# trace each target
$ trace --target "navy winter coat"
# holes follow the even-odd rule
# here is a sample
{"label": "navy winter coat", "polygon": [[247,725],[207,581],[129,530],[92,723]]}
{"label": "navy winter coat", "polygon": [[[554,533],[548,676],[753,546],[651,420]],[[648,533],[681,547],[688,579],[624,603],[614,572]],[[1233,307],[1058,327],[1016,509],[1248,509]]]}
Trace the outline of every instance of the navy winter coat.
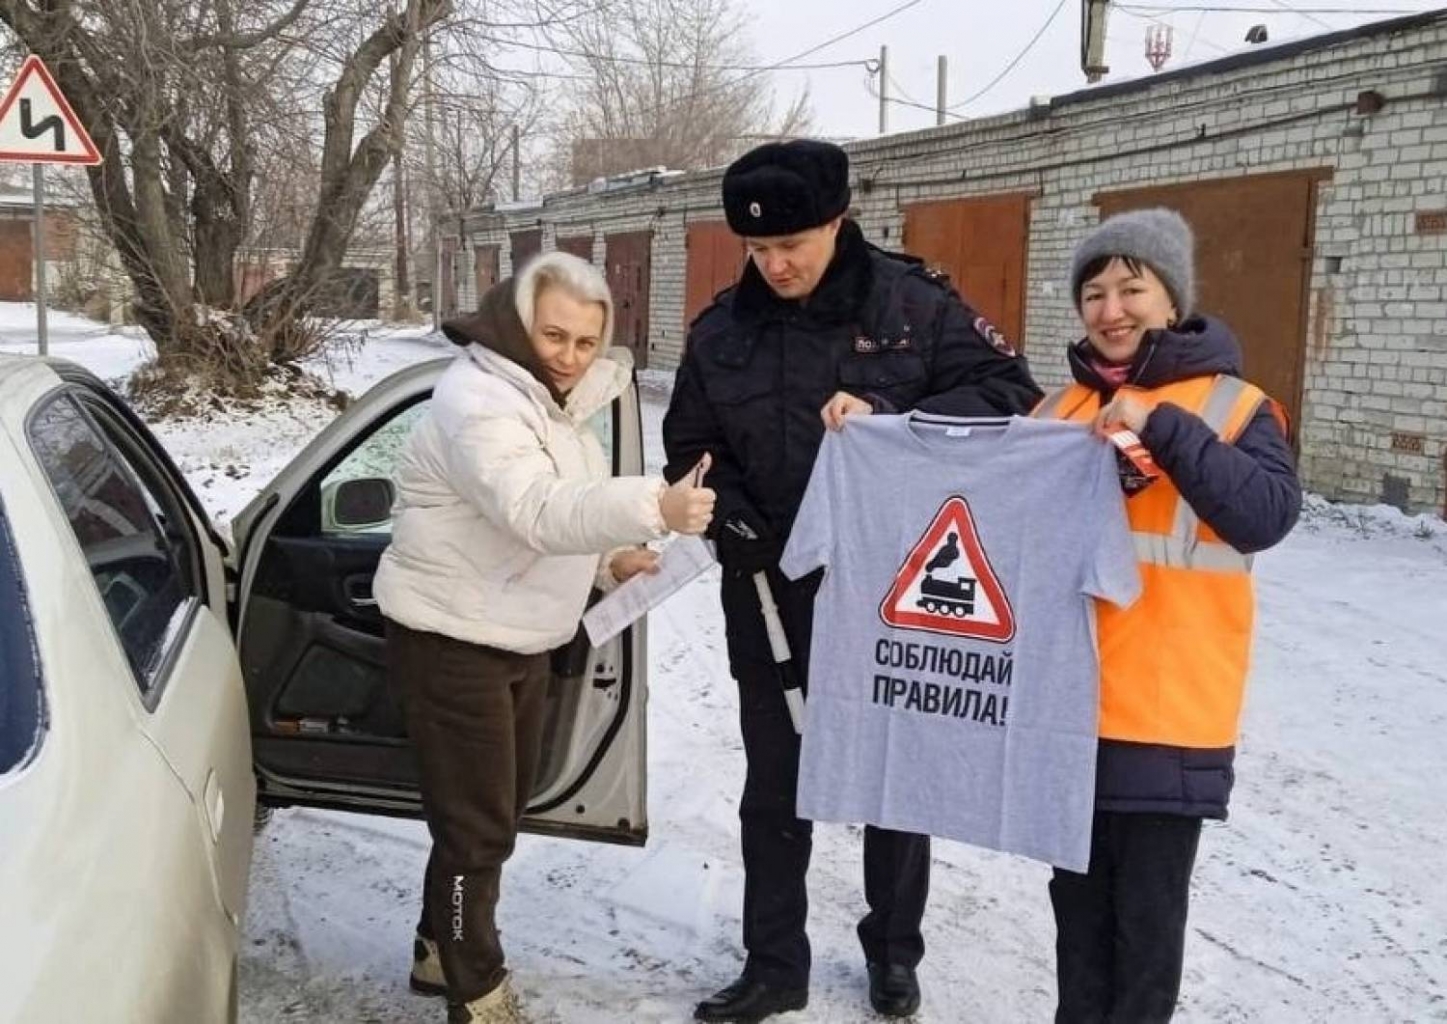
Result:
{"label": "navy winter coat", "polygon": [[[1287,438],[1269,409],[1261,408],[1232,445],[1223,442],[1196,416],[1168,402],[1154,409],[1141,433],[1141,440],[1198,516],[1231,546],[1246,554],[1272,547],[1290,532],[1300,512],[1301,491]],[[1097,808],[1110,811],[1170,813],[1224,819],[1234,781],[1234,747],[1199,749],[1101,739],[1097,767]],[[1196,316],[1173,328],[1149,332],[1132,363],[1127,383],[1147,389],[1198,376],[1222,374],[1240,377],[1242,360],[1239,344],[1227,325],[1213,318]],[[1100,392],[1104,403],[1114,390],[1091,366],[1088,340],[1069,348],[1069,363],[1076,381]]]}

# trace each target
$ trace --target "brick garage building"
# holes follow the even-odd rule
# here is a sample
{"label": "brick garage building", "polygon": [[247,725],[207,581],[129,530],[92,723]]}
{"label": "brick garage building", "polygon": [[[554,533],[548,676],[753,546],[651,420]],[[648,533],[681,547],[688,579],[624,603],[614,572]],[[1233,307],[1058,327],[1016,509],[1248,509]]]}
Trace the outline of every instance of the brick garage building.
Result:
{"label": "brick garage building", "polygon": [[[0,186],[0,301],[33,301],[36,282],[34,242],[34,194],[29,187]],[[45,206],[45,246],[48,283],[53,290],[76,253],[76,227],[74,211],[69,204],[50,199]]]}
{"label": "brick garage building", "polygon": [[[1079,334],[1065,283],[1071,247],[1102,214],[1160,203],[1181,209],[1198,230],[1201,308],[1224,316],[1243,337],[1248,372],[1291,408],[1306,486],[1332,498],[1442,511],[1447,503],[1447,13],[1435,12],[1254,51],[1138,81],[1085,90],[1006,115],[850,145],[856,217],[877,244],[912,251],[947,269],[965,295],[1023,344],[1042,383],[1065,379],[1064,344]],[[516,255],[566,246],[605,266],[632,319],[625,340],[648,366],[676,366],[690,317],[736,276],[743,251],[721,225],[718,170],[686,174],[647,172],[507,210],[476,210],[465,218],[453,265],[459,306],[475,304],[478,285],[510,273]]]}

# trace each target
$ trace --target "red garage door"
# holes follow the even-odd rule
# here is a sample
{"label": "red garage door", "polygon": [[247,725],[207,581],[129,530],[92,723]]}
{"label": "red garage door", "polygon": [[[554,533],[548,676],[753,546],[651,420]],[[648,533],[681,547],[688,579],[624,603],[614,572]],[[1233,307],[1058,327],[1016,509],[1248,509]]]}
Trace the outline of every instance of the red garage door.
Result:
{"label": "red garage door", "polygon": [[486,292],[499,281],[500,247],[496,245],[481,245],[474,248],[475,302],[479,303]]}
{"label": "red garage door", "polygon": [[1177,210],[1191,223],[1196,239],[1197,309],[1226,320],[1242,343],[1247,377],[1285,405],[1295,424],[1299,413],[1304,372],[1307,300],[1313,244],[1316,184],[1324,172],[1290,172],[1108,193],[1094,197],[1103,217],[1123,210],[1162,206]]}
{"label": "red garage door", "polygon": [[33,245],[31,222],[27,220],[0,220],[0,301],[30,301],[33,297],[32,283]]}
{"label": "red garage door", "polygon": [[912,204],[905,207],[904,248],[947,274],[965,301],[992,321],[1017,348],[1023,348],[1025,280],[1029,225],[1029,195],[1018,194]]}
{"label": "red garage door", "polygon": [[710,304],[717,293],[737,281],[742,269],[745,252],[742,239],[731,231],[725,221],[699,221],[688,224],[686,238],[687,261],[684,318],[685,329]]}
{"label": "red garage door", "polygon": [[531,258],[541,252],[542,240],[542,229],[533,229],[511,233],[510,238],[512,273],[517,274]]}
{"label": "red garage door", "polygon": [[616,322],[614,336],[615,343],[625,346],[633,352],[636,366],[641,369],[648,365],[648,340],[652,233],[648,231],[610,234],[606,236],[606,278],[614,298]]}

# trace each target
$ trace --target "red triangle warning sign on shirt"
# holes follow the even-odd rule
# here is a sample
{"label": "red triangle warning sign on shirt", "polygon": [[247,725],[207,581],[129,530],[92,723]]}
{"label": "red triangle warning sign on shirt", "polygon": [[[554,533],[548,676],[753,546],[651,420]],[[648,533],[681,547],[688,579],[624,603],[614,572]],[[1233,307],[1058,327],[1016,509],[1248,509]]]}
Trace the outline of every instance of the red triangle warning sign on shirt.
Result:
{"label": "red triangle warning sign on shirt", "polygon": [[0,160],[40,163],[65,163],[91,165],[102,163],[102,156],[39,56],[31,55],[24,62],[14,82],[0,101]]}
{"label": "red triangle warning sign on shirt", "polygon": [[954,495],[946,500],[899,570],[879,609],[882,620],[889,626],[1005,643],[1014,638],[1016,623],[1011,605],[982,545],[966,500]]}

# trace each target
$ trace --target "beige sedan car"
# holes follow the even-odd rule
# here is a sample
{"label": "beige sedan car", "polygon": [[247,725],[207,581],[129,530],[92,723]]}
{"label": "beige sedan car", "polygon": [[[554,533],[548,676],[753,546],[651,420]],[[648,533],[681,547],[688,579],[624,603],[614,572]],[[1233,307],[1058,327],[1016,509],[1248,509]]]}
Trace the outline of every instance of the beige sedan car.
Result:
{"label": "beige sedan car", "polygon": [[[385,687],[385,642],[370,580],[389,536],[391,462],[447,361],[422,364],[388,377],[331,424],[236,518],[231,551],[159,444],[121,400],[88,372],[65,362],[0,355],[0,1023],[72,1021],[198,1024],[234,1019],[238,1000],[236,962],[246,905],[255,801],[421,817],[416,771],[400,716]],[[525,829],[570,837],[635,844],[645,840],[645,636],[641,626],[594,650],[582,636],[556,653],[543,763]],[[630,391],[595,423],[619,473],[642,472],[641,428],[636,393]]]}

